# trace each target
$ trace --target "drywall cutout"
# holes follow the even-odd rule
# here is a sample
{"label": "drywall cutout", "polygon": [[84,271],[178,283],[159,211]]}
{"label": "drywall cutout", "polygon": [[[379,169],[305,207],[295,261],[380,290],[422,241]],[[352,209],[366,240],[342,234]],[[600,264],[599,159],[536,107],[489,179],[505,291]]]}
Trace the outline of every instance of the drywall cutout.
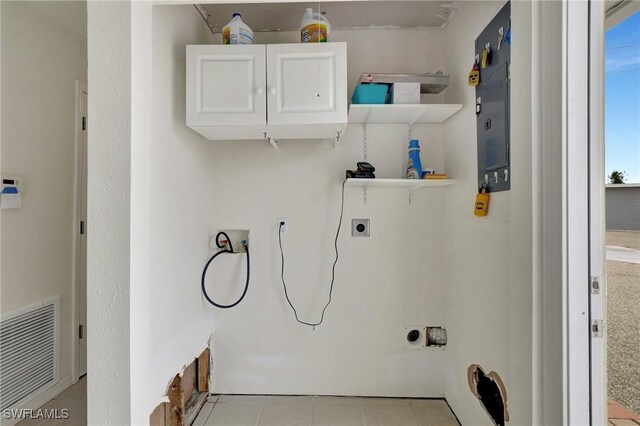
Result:
{"label": "drywall cutout", "polygon": [[149,426],[180,426],[191,425],[207,400],[211,389],[209,380],[211,356],[210,348],[208,347],[187,366],[183,367],[182,371],[174,376],[168,384],[163,401],[154,409],[149,418]]}
{"label": "drywall cutout", "polygon": [[468,376],[469,386],[472,392],[478,399],[496,426],[504,426],[509,420],[509,416],[507,408],[507,395],[506,390],[501,378],[496,372],[492,371],[486,375],[484,371],[478,364],[473,364],[468,367]]}

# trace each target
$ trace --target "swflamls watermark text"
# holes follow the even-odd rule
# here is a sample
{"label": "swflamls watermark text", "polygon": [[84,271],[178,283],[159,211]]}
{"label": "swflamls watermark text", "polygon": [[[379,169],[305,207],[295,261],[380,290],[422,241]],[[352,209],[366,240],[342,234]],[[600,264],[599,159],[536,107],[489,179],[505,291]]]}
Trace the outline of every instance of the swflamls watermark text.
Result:
{"label": "swflamls watermark text", "polygon": [[64,408],[62,409],[53,409],[42,408],[38,409],[4,409],[1,416],[5,419],[52,419],[57,420],[69,418],[69,409]]}

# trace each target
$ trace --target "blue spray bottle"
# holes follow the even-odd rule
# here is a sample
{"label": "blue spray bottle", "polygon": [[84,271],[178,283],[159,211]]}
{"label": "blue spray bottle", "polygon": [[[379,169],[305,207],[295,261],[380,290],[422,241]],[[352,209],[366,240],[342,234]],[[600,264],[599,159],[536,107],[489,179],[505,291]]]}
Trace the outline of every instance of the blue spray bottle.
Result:
{"label": "blue spray bottle", "polygon": [[422,168],[420,156],[420,148],[419,141],[414,139],[409,141],[408,152],[407,179],[422,179]]}

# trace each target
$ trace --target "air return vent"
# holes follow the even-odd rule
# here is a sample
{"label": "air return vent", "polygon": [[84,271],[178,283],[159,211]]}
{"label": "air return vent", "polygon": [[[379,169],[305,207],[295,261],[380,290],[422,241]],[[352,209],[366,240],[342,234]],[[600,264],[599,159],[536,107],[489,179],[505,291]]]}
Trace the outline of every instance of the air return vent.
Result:
{"label": "air return vent", "polygon": [[53,384],[56,378],[56,321],[59,302],[57,298],[33,306],[32,308],[3,316],[0,325],[0,409],[4,410],[44,387]]}

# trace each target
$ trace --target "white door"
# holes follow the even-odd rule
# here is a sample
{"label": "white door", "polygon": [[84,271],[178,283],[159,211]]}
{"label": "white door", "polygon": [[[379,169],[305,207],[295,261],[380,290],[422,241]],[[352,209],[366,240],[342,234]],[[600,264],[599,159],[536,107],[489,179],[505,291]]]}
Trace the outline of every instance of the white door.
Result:
{"label": "white door", "polygon": [[220,45],[191,45],[187,47],[186,80],[186,118],[188,126],[243,125],[266,125],[265,67],[265,45],[242,45],[238,46]]}
{"label": "white door", "polygon": [[604,2],[572,2],[566,4],[566,47],[566,107],[565,130],[567,144],[565,157],[566,237],[567,309],[566,350],[567,374],[567,423],[571,425],[607,425],[606,370],[606,292],[604,238],[604,127]]}
{"label": "white door", "polygon": [[347,45],[342,43],[292,44],[267,45],[268,118],[269,125],[298,124],[347,123]]}
{"label": "white door", "polygon": [[87,341],[86,337],[87,329],[87,264],[87,180],[87,128],[88,124],[87,105],[87,89],[85,84],[80,97],[80,111],[81,117],[80,124],[79,153],[80,157],[78,162],[80,169],[79,173],[80,181],[78,186],[80,191],[78,198],[79,202],[78,211],[79,223],[77,224],[78,240],[78,289],[77,293],[78,297],[78,346],[77,361],[78,377],[87,373]]}

